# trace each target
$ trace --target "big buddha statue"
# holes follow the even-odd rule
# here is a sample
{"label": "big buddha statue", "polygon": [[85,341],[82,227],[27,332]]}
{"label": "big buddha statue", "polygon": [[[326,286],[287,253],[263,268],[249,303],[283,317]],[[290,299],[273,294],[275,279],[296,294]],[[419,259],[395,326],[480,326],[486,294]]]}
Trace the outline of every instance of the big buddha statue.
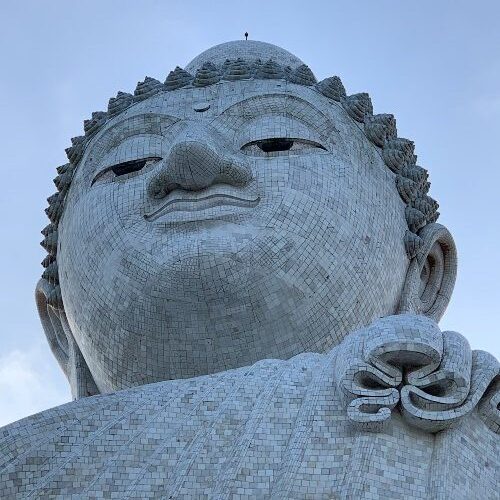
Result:
{"label": "big buddha statue", "polygon": [[374,114],[368,93],[348,95],[337,75],[318,82],[308,65],[282,48],[255,40],[220,44],[200,54],[183,69],[176,67],[163,82],[147,77],[132,94],[119,92],[104,112],[95,112],[66,151],[70,162],[59,167],[47,213],[50,222],[44,230],[45,269],[36,289],[36,304],[50,347],[70,383],[74,401],[0,428],[0,494],[1,498],[330,499],[498,499],[500,489],[500,373],[498,360],[484,351],[472,351],[464,335],[437,327],[453,292],[457,266],[456,247],[450,232],[438,222],[438,204],[431,196],[427,170],[418,164],[413,142],[398,135],[392,114]]}

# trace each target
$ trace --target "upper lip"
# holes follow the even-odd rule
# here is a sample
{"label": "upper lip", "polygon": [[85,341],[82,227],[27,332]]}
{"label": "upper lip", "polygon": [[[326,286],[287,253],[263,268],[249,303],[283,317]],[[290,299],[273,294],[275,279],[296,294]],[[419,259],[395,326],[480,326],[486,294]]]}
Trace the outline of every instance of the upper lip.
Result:
{"label": "upper lip", "polygon": [[234,188],[228,185],[215,185],[197,192],[181,190],[175,190],[168,195],[161,206],[144,215],[144,218],[148,221],[153,221],[165,214],[176,211],[196,211],[215,206],[226,205],[238,206],[250,208],[254,207],[260,202],[260,197],[255,195],[250,194]]}

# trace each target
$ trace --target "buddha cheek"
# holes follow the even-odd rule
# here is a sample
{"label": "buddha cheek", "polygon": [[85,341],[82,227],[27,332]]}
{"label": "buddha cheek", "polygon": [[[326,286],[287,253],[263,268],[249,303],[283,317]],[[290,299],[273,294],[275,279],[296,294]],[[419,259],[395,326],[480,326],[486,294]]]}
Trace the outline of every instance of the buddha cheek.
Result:
{"label": "buddha cheek", "polygon": [[[76,314],[88,308],[94,298],[99,297],[102,303],[106,302],[108,295],[113,289],[113,281],[128,242],[133,235],[133,231],[125,226],[124,221],[132,221],[131,214],[134,207],[137,214],[136,200],[127,195],[127,191],[117,194],[115,186],[109,185],[79,197],[74,204],[68,204],[64,219],[60,225],[62,243],[58,257],[61,273],[61,288],[66,301],[68,317],[72,317],[73,304]],[[136,214],[136,220],[140,220]]]}
{"label": "buddha cheek", "polygon": [[262,226],[271,229],[275,235],[277,231],[293,240],[307,239],[309,243],[318,240],[318,244],[324,245],[325,232],[327,228],[343,223],[345,216],[357,202],[352,195],[352,189],[348,189],[348,184],[353,182],[346,168],[339,161],[334,162],[330,154],[292,156],[261,161],[254,167],[255,175],[263,198],[257,212]]}

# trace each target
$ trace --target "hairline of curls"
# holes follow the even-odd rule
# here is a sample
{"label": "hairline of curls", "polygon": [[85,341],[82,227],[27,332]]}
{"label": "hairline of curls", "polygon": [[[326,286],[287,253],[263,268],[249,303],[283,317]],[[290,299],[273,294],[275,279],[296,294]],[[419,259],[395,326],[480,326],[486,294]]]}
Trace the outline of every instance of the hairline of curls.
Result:
{"label": "hairline of curls", "polygon": [[57,261],[58,239],[58,224],[63,214],[65,199],[77,166],[83,155],[87,144],[106,122],[125,111],[135,104],[161,92],[168,92],[191,87],[205,87],[221,82],[254,79],[278,79],[313,88],[331,101],[340,104],[378,150],[385,163],[394,174],[397,189],[406,206],[405,212],[408,228],[404,237],[405,248],[409,259],[415,258],[424,245],[418,233],[426,224],[435,222],[439,216],[438,203],[427,194],[430,187],[427,170],[417,165],[417,158],[414,152],[414,143],[407,139],[397,137],[396,120],[392,114],[373,114],[371,99],[367,93],[360,93],[347,96],[345,89],[339,77],[333,76],[318,82],[309,67],[303,64],[294,69],[282,65],[271,59],[265,62],[258,59],[250,61],[239,58],[235,60],[227,60],[218,67],[210,62],[204,63],[194,76],[177,66],[167,77],[164,83],[149,77],[138,83],[133,95],[122,91],[109,100],[107,112],[94,112],[89,120],[84,120],[84,135],[70,139],[72,144],[66,151],[69,162],[57,168],[58,176],[53,180],[58,191],[47,199],[49,206],[45,211],[51,222],[42,231],[44,238],[41,244],[49,253],[41,263],[45,269],[41,277],[52,286],[46,302],[55,309],[63,310],[63,304],[59,281]]}

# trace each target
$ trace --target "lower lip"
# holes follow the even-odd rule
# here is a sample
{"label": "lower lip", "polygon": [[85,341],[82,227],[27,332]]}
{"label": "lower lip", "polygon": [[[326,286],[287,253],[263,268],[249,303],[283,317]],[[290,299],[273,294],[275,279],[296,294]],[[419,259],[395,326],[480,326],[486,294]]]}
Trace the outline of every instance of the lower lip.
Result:
{"label": "lower lip", "polygon": [[[260,201],[260,196],[253,200],[247,200],[232,196],[215,194],[202,199],[194,200],[184,199],[176,200],[154,213],[145,215],[144,218],[149,222],[153,222],[158,220],[174,222],[183,222],[222,219],[228,215],[251,209],[256,207]],[[234,207],[237,210],[230,210]]]}

